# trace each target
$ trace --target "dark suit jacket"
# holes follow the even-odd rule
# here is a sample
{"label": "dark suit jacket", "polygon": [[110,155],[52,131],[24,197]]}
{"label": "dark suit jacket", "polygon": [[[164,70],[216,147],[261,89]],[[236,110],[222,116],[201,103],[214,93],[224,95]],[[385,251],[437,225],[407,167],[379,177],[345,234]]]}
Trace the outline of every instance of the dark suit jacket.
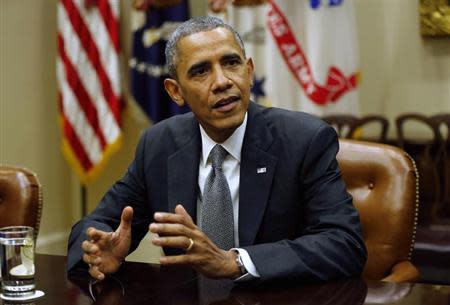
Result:
{"label": "dark suit jacket", "polygon": [[[247,250],[261,276],[260,281],[280,279],[297,280],[326,280],[341,276],[349,276],[361,273],[367,254],[362,236],[358,214],[352,203],[352,198],[346,191],[336,159],[338,148],[337,134],[330,126],[307,114],[272,108],[265,108],[251,102],[248,111],[248,121],[243,143],[240,169],[239,208],[239,246]],[[134,208],[132,236],[132,250],[134,250],[148,230],[149,223],[153,221],[153,213],[157,211],[174,211],[175,205],[181,202],[195,221],[198,190],[198,171],[201,149],[201,138],[197,121],[192,113],[171,118],[153,126],[144,133],[137,148],[136,155],[125,176],[108,191],[94,212],[73,227],[69,241],[68,270],[72,269],[81,259],[81,242],[86,239],[85,230],[90,226],[109,231],[115,230],[119,223],[122,209],[128,204]],[[259,174],[256,169],[264,167],[267,171]],[[177,251],[165,251],[169,254]]]}

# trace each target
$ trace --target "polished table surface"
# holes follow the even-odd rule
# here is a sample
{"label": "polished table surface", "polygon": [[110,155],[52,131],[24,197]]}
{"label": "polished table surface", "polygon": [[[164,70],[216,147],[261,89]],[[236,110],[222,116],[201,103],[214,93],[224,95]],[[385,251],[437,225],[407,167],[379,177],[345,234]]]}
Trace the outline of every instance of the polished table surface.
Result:
{"label": "polished table surface", "polygon": [[[220,282],[220,287],[210,288],[199,292],[199,283],[203,284],[192,270],[185,268],[162,268],[158,265],[127,262],[123,264],[120,271],[113,276],[100,283],[93,282],[87,273],[79,273],[68,276],[65,271],[66,258],[62,256],[42,255],[37,254],[36,259],[36,280],[37,288],[46,292],[45,298],[24,304],[31,305],[58,305],[103,304],[107,305],[132,304],[155,304],[162,305],[166,304],[181,305],[199,304],[272,305],[297,304],[326,305],[394,304],[403,305],[450,305],[450,286],[441,286],[422,284],[411,284],[407,283],[399,284],[371,281],[365,281],[359,278],[338,280],[333,282],[316,284],[292,283],[279,283],[256,288],[252,287],[238,287],[226,282]],[[216,285],[217,281],[211,281]]]}

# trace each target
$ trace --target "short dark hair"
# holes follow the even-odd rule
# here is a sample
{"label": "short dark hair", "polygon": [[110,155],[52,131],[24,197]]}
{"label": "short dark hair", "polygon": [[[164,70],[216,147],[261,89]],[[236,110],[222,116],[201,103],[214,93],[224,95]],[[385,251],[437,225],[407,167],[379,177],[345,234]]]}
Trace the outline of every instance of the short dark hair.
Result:
{"label": "short dark hair", "polygon": [[209,16],[203,16],[201,17],[193,18],[186,21],[177,27],[174,32],[170,35],[169,39],[166,45],[165,52],[166,61],[168,69],[169,77],[176,79],[177,78],[176,69],[176,62],[178,53],[177,46],[179,40],[184,37],[195,33],[209,31],[220,27],[224,28],[228,30],[233,34],[234,38],[239,45],[245,58],[245,51],[243,42],[240,36],[236,30],[228,24],[222,20],[218,18]]}

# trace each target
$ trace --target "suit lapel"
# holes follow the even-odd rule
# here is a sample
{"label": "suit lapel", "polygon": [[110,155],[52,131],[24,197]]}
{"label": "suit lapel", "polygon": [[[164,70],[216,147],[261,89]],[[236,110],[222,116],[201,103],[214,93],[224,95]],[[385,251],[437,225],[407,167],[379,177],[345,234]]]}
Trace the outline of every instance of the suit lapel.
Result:
{"label": "suit lapel", "polygon": [[266,206],[269,199],[273,179],[278,159],[268,151],[274,139],[260,110],[256,105],[250,102],[247,128],[242,149],[240,174],[239,205],[239,234],[240,246],[247,246],[253,244],[260,225],[264,215]]}
{"label": "suit lapel", "polygon": [[193,117],[191,123],[180,127],[184,130],[174,139],[179,147],[177,151],[168,157],[168,204],[169,212],[173,212],[177,204],[181,203],[194,220],[196,222],[196,210],[198,191],[198,172],[201,147],[201,141],[197,122]]}
{"label": "suit lapel", "polygon": [[[260,225],[264,215],[271,191],[271,187],[278,159],[268,152],[271,145],[274,140],[260,109],[256,104],[250,103],[248,114],[248,121],[242,149],[240,174],[239,201],[239,236],[240,246],[245,246],[253,244]],[[181,203],[196,222],[197,211],[198,179],[198,172],[201,149],[201,139],[197,121],[192,117],[192,122],[181,127],[183,131],[178,133],[174,140],[179,149],[168,157],[168,211],[173,212],[177,204]]]}

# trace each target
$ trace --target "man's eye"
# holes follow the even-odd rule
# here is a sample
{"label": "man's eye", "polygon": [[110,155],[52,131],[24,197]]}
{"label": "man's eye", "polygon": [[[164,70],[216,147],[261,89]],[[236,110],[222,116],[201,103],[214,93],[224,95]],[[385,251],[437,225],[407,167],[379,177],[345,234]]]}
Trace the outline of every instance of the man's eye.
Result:
{"label": "man's eye", "polygon": [[240,60],[238,59],[230,59],[226,61],[226,64],[229,66],[233,66],[238,65],[240,64]]}
{"label": "man's eye", "polygon": [[203,67],[199,67],[201,68],[197,68],[191,71],[190,75],[193,76],[199,76],[205,74],[207,71],[207,69]]}

